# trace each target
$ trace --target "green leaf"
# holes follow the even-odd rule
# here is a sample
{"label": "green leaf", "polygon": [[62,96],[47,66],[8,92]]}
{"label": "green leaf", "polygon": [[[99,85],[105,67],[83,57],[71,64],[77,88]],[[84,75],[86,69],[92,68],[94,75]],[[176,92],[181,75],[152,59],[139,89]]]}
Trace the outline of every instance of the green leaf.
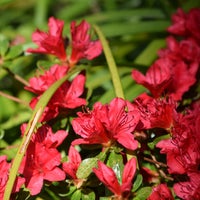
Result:
{"label": "green leaf", "polygon": [[[0,103],[1,107],[0,118],[0,123],[2,119],[3,120],[4,120],[8,118],[13,115],[14,115],[14,114],[17,110],[18,108],[15,102],[13,102],[13,101],[6,98],[2,96],[0,96]],[[1,127],[1,128],[5,129],[2,127]]]}
{"label": "green leaf", "polygon": [[13,59],[17,57],[21,54],[22,54],[23,50],[21,45],[18,45],[10,47],[8,52],[5,57],[5,60]]}
{"label": "green leaf", "polygon": [[71,199],[72,200],[80,200],[81,198],[81,191],[79,190],[77,190],[72,194]]}
{"label": "green leaf", "polygon": [[100,197],[100,200],[111,200],[111,197]]}
{"label": "green leaf", "polygon": [[164,13],[161,10],[157,9],[151,9],[141,8],[143,9],[138,9],[132,10],[134,9],[119,10],[106,12],[102,12],[94,14],[90,16],[86,16],[85,19],[91,23],[99,23],[106,22],[108,23],[116,21],[121,21],[123,20],[128,21],[126,20],[133,21],[138,21],[145,18],[151,18],[161,19],[165,17]]}
{"label": "green leaf", "polygon": [[5,4],[8,4],[12,2],[13,1],[15,0],[1,0],[0,3],[1,6]]}
{"label": "green leaf", "polygon": [[21,45],[18,45],[10,47],[5,57],[5,60],[8,60],[13,59],[17,57],[21,54],[22,54],[23,50]]}
{"label": "green leaf", "polygon": [[152,63],[157,57],[157,51],[161,48],[166,46],[166,43],[164,39],[156,39],[154,40],[146,47],[144,51],[140,53],[138,57],[135,59],[134,64],[142,65],[147,66],[149,67]]}
{"label": "green leaf", "polygon": [[[66,194],[60,194],[58,195],[62,197],[71,196],[74,191],[77,190],[76,186],[73,186],[73,185],[69,187],[69,189]],[[67,189],[68,189],[68,188],[67,187]]]}
{"label": "green leaf", "polygon": [[0,36],[0,54],[3,58],[8,50],[9,46],[9,42],[7,38],[5,36],[1,35]]}
{"label": "green leaf", "polygon": [[150,148],[150,149],[154,149],[156,145],[159,141],[164,140],[171,138],[170,134],[165,134],[167,135],[163,135],[159,137],[157,137],[152,141],[154,142],[149,142],[148,145]]}
{"label": "green leaf", "polygon": [[170,24],[171,23],[167,20],[158,20],[154,21],[145,21],[133,22],[115,23],[103,25],[101,27],[102,32],[104,33],[106,37],[113,37],[125,35],[130,34],[136,34],[147,33],[151,33],[164,32],[166,29]]}
{"label": "green leaf", "polygon": [[96,158],[88,158],[83,160],[80,165],[77,171],[76,175],[78,179],[84,179],[88,177],[91,173],[93,168],[97,167],[97,164],[98,158],[94,157]]}
{"label": "green leaf", "polygon": [[141,189],[137,191],[136,196],[136,198],[133,199],[135,200],[137,198],[137,200],[143,200],[148,198],[152,191],[152,187],[145,187],[141,188]]}
{"label": "green leaf", "polygon": [[86,190],[82,191],[82,194],[81,199],[84,200],[95,200],[95,195],[94,191],[87,189],[89,190]]}
{"label": "green leaf", "polygon": [[143,178],[141,174],[138,174],[134,182],[132,192],[134,192],[141,186],[143,179]]}
{"label": "green leaf", "polygon": [[117,178],[120,184],[122,181],[122,176],[123,168],[124,168],[122,155],[119,153],[114,152],[116,151],[111,151],[111,152],[108,158],[107,165],[112,168],[115,173]]}
{"label": "green leaf", "polygon": [[9,129],[13,127],[17,126],[25,122],[26,121],[28,121],[29,117],[30,119],[31,113],[29,111],[25,111],[21,110],[21,111],[14,114],[12,114],[12,115],[8,120],[3,123],[0,124],[0,127],[3,129]]}

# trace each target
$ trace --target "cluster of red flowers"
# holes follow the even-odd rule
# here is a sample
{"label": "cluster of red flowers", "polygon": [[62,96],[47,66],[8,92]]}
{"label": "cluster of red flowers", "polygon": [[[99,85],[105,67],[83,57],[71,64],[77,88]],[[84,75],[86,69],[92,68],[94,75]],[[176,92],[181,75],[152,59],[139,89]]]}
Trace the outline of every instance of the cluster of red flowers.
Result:
{"label": "cluster of red flowers", "polygon": [[[22,162],[13,192],[18,192],[23,183],[29,190],[31,195],[37,195],[41,190],[45,180],[50,182],[70,179],[76,187],[80,188],[85,180],[78,178],[77,173],[82,161],[81,155],[74,146],[79,145],[100,145],[102,152],[117,146],[121,151],[124,163],[121,181],[115,172],[105,161],[99,160],[92,171],[96,176],[114,195],[114,199],[125,200],[130,199],[133,183],[133,179],[136,173],[137,165],[139,170],[145,170],[148,176],[153,176],[150,169],[143,167],[139,158],[147,147],[147,138],[151,138],[149,130],[154,130],[154,134],[158,136],[169,133],[170,138],[160,140],[155,147],[161,148],[161,154],[166,154],[166,160],[169,174],[174,178],[173,188],[176,195],[185,200],[200,199],[200,173],[199,169],[200,163],[200,118],[199,114],[200,108],[200,101],[194,101],[186,110],[182,108],[184,104],[184,96],[197,81],[200,61],[200,9],[193,9],[186,15],[180,8],[177,13],[172,17],[173,23],[167,30],[175,36],[170,36],[167,40],[168,47],[159,51],[159,59],[150,67],[145,76],[137,70],[133,70],[132,75],[136,82],[146,87],[152,95],[142,94],[132,102],[116,97],[109,104],[103,105],[99,102],[95,103],[92,110],[86,108],[83,112],[77,112],[77,117],[72,120],[72,127],[78,138],[73,140],[69,149],[67,162],[62,162],[61,154],[57,148],[66,138],[69,134],[64,130],[58,130],[55,134],[48,122],[60,115],[67,115],[71,110],[87,104],[83,95],[86,79],[85,74],[81,73],[75,76],[72,80],[64,82],[53,95],[46,108],[40,120],[42,123],[32,138]],[[51,54],[60,59],[61,63],[54,65],[42,75],[30,79],[29,84],[25,89],[38,95],[32,99],[30,105],[33,109],[41,96],[52,84],[66,75],[70,68],[74,67],[82,59],[90,60],[100,55],[102,49],[100,41],[92,41],[88,32],[90,25],[84,20],[77,27],[75,22],[71,22],[71,55],[67,56],[65,41],[62,35],[64,22],[51,17],[48,24],[49,28],[48,34],[39,30],[33,33],[32,39],[38,45],[38,49],[28,49],[28,52],[35,53]],[[175,199],[166,183],[161,183],[152,190],[148,200]],[[0,171],[3,176],[0,180],[0,200],[2,198],[7,180],[10,164],[6,162],[6,156],[0,156]],[[26,125],[22,124],[21,129],[23,135]],[[132,155],[136,149],[138,154],[136,158]],[[179,180],[180,174],[184,179]],[[179,41],[174,37],[179,36]],[[126,156],[127,151],[130,155]],[[140,137],[145,134],[144,138]]]}
{"label": "cluster of red flowers", "polygon": [[[139,98],[139,103],[145,111],[145,119],[146,119],[155,125],[146,128],[160,127],[165,129],[169,132],[171,136],[169,139],[162,140],[155,145],[161,149],[161,154],[166,154],[166,158],[169,174],[173,175],[175,183],[173,187],[175,194],[185,200],[200,199],[200,180],[199,182],[200,173],[199,169],[200,163],[200,144],[199,142],[200,136],[199,132],[200,128],[200,115],[200,102],[198,99],[191,102],[187,109],[180,108],[184,101],[184,95],[197,80],[199,76],[200,56],[200,34],[199,30],[200,26],[200,9],[191,9],[189,13],[184,13],[182,9],[178,9],[177,13],[172,16],[172,20],[173,24],[167,29],[172,35],[167,38],[167,49],[161,49],[158,53],[160,58],[150,67],[145,76],[136,70],[133,70],[132,75],[136,82],[145,86],[151,93],[154,99],[150,97],[143,99],[142,104]],[[154,190],[149,199],[173,199],[172,193],[166,188],[166,184],[162,184],[153,189]],[[160,98],[162,98],[163,103],[162,104]],[[154,102],[160,102],[156,105]],[[180,175],[182,175],[182,179],[180,179]],[[135,101],[138,105],[138,100]],[[151,121],[151,116],[153,117]]]}

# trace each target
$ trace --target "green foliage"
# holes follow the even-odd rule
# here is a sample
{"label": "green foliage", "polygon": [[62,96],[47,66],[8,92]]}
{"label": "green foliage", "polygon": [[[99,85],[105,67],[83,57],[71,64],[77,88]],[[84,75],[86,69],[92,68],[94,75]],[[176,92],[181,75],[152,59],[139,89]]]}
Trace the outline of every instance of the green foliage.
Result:
{"label": "green foliage", "polygon": [[[44,107],[53,93],[45,95],[32,114],[28,104],[32,96],[29,92],[24,92],[25,83],[22,80],[26,81],[35,74],[38,69],[48,69],[54,63],[58,62],[51,57],[32,55],[25,52],[28,47],[32,47],[31,36],[32,32],[37,28],[44,30],[48,29],[47,24],[49,16],[53,16],[65,20],[65,24],[64,35],[70,38],[69,32],[71,20],[75,20],[79,21],[85,19],[92,24],[97,24],[102,31],[112,51],[122,85],[127,100],[131,101],[140,94],[147,90],[143,87],[135,84],[131,77],[131,73],[134,68],[140,68],[144,73],[156,58],[158,49],[165,47],[166,29],[170,23],[170,15],[179,7],[189,10],[190,8],[200,6],[199,1],[171,0],[161,1],[163,0],[129,0],[125,1],[121,0],[59,0],[55,1],[51,0],[39,0],[41,1],[28,0],[25,2],[22,0],[0,0],[0,16],[1,20],[0,27],[0,91],[3,94],[0,97],[0,155],[7,155],[9,161],[15,157],[18,148],[21,142],[20,131],[21,124],[29,122],[30,123],[41,106]],[[80,63],[80,67],[84,68],[86,72],[87,78],[86,86],[87,92],[88,107],[92,107],[95,102],[99,102],[106,103],[115,97],[114,88],[112,84],[111,77],[104,55],[103,55],[93,61],[87,61]],[[115,172],[120,183],[122,176],[122,172],[124,167],[122,154],[112,149],[110,152],[100,153],[95,157],[85,156],[78,169],[77,176],[80,179],[90,179],[92,175],[92,169],[97,166],[98,160],[106,161],[107,165],[111,167]],[[18,199],[26,199],[45,200],[50,199],[55,200],[59,199],[64,200],[70,199],[75,200],[93,200],[98,198],[95,193],[92,187],[87,188],[87,183],[84,189],[78,189],[72,183],[68,183],[62,195],[59,191],[49,189],[47,185],[38,197],[29,197],[26,191],[21,192]],[[147,198],[151,192],[152,187],[144,187],[139,190],[143,180],[141,174],[137,174],[134,180],[132,191],[134,194],[133,200],[142,200]],[[153,149],[159,140],[170,137],[168,134],[148,143],[148,148]],[[4,94],[22,100],[22,102],[17,102],[12,99],[7,99]],[[111,197],[100,197],[101,200],[107,200]],[[62,150],[66,156],[67,149],[62,147]],[[21,82],[15,78],[18,76],[22,78]],[[53,89],[55,91],[59,85],[55,85]]]}

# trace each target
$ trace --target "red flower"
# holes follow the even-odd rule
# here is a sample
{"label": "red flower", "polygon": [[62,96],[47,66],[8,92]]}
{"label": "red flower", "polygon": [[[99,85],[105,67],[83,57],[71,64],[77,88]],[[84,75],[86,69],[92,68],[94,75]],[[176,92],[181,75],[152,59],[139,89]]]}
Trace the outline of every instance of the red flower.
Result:
{"label": "red flower", "polygon": [[168,29],[169,32],[175,34],[184,36],[185,34],[186,36],[186,29],[185,25],[186,27],[185,23],[187,16],[181,8],[180,7],[177,11],[177,13],[173,14],[172,17],[172,24]]}
{"label": "red flower", "polygon": [[122,176],[122,182],[121,184],[119,183],[115,173],[112,168],[109,167],[104,164],[103,162],[99,161],[98,162],[98,168],[94,168],[93,171],[101,182],[103,182],[109,190],[113,192],[115,195],[116,196],[120,198],[121,197],[124,199],[128,199],[132,186],[132,181],[136,171],[136,160],[137,159],[133,158],[127,162],[124,168]]}
{"label": "red flower", "polygon": [[147,200],[174,200],[173,196],[170,190],[167,186],[166,184],[161,184],[153,188],[153,190],[151,194],[148,198]]}
{"label": "red flower", "polygon": [[40,77],[34,77],[30,78],[29,82],[29,86],[26,86],[25,89],[30,91],[36,94],[40,94],[39,95],[46,91],[52,84],[66,75],[68,70],[68,67],[64,66],[60,66],[56,64],[57,65],[52,66],[47,72],[46,70],[44,74],[39,76]]}
{"label": "red flower", "polygon": [[[172,100],[178,101],[182,99],[183,94],[189,90],[190,86],[192,86],[196,81],[196,73],[198,69],[198,63],[196,62],[193,63],[189,66],[180,59],[175,61],[171,60],[170,57],[168,58],[161,58],[154,63],[148,70],[145,76],[138,71],[137,70],[133,70],[132,75],[138,84],[142,84],[144,86],[149,89],[153,96],[156,98],[160,97],[163,93],[168,95],[174,99]],[[177,78],[177,77],[181,77],[182,78]]]}
{"label": "red flower", "polygon": [[28,49],[27,52],[34,53],[38,53],[51,54],[56,56],[60,59],[64,61],[66,60],[67,56],[65,50],[65,44],[63,36],[62,38],[62,34],[64,23],[64,21],[53,18],[55,17],[50,17],[48,23],[49,31],[46,33],[39,30],[35,30],[37,31],[33,33],[32,38],[33,42],[35,42],[38,46],[38,48],[36,49]]}
{"label": "red flower", "polygon": [[189,179],[189,181],[185,182],[181,182],[174,184],[173,188],[176,195],[181,198],[185,200],[195,200],[200,199],[200,172],[198,171],[193,171],[195,172],[190,172],[188,173]]}
{"label": "red flower", "polygon": [[200,109],[200,103],[194,105],[194,109],[188,111],[185,115],[181,114],[176,114],[178,115],[174,116],[172,130],[171,129],[172,138],[165,140],[161,140],[156,146],[161,149],[161,153],[165,153],[167,156],[167,164],[169,168],[169,173],[173,173],[182,174],[186,173],[190,171],[198,170],[200,163],[200,136],[198,127],[200,126],[198,124],[200,121],[199,113]]}
{"label": "red flower", "polygon": [[174,34],[186,37],[194,38],[199,44],[200,40],[200,35],[199,31],[200,25],[200,9],[198,8],[194,8],[190,10],[189,13],[184,13],[182,9],[178,9],[177,13],[175,13],[172,17],[172,21],[173,23],[168,29],[169,32]]}
{"label": "red flower", "polygon": [[[49,102],[40,120],[43,121],[47,121],[57,116],[62,108],[62,112],[66,113],[68,108],[69,109],[73,109],[82,105],[86,105],[86,100],[80,97],[83,94],[85,81],[85,75],[83,74],[79,74],[71,81],[73,82],[67,81],[60,86],[54,94],[50,101]],[[35,77],[30,79],[30,86],[24,88],[35,93],[39,95],[39,96],[33,98],[30,103],[31,108],[34,108],[44,91],[50,87],[54,82],[62,78],[67,72],[68,68],[61,66],[57,65],[53,65],[49,70],[45,72],[45,74],[35,78]]]}
{"label": "red flower", "polygon": [[67,135],[67,132],[63,131],[59,131],[54,134],[49,126],[45,125],[44,127],[40,127],[37,131],[36,135],[32,139],[27,149],[26,154],[23,160],[20,168],[20,172],[22,173],[25,178],[25,185],[30,191],[31,195],[36,195],[41,191],[43,184],[44,180],[52,181],[60,181],[65,179],[65,173],[58,167],[61,163],[61,155],[56,148],[59,144],[60,145]]}
{"label": "red flower", "polygon": [[[6,156],[0,156],[0,178],[1,176],[0,181],[0,199],[3,200],[3,197],[7,181],[8,181],[9,169],[10,171],[11,164],[6,162],[7,158]],[[18,192],[20,188],[24,183],[25,179],[21,177],[17,177],[17,178],[14,185],[12,192],[13,193]]]}
{"label": "red flower", "polygon": [[68,162],[64,162],[63,165],[63,169],[66,173],[68,175],[73,179],[77,179],[76,173],[80,164],[82,160],[81,161],[81,157],[77,150],[72,146],[71,145],[69,150],[68,157]]}
{"label": "red flower", "polygon": [[133,70],[132,72],[132,76],[138,84],[142,84],[144,86],[149,89],[153,96],[156,98],[160,97],[163,92],[167,87],[171,81],[171,72],[170,67],[171,69],[171,63],[169,59],[158,59],[148,70],[146,73],[146,76],[145,76],[137,70]]}
{"label": "red flower", "polygon": [[91,60],[101,54],[102,50],[102,47],[100,41],[91,41],[90,36],[88,33],[89,28],[90,30],[90,25],[84,20],[77,26],[76,27],[76,23],[74,20],[71,24],[71,29],[72,47],[72,51],[70,59],[70,66],[72,66],[80,60],[80,59],[85,58],[89,60]]}
{"label": "red flower", "polygon": [[132,105],[134,108],[140,112],[140,122],[142,123],[139,123],[136,129],[143,129],[160,128],[169,129],[171,126],[173,122],[173,115],[175,112],[175,104],[170,98],[169,100],[165,99],[155,99],[149,96],[145,93],[143,93],[135,99]]}
{"label": "red flower", "polygon": [[160,57],[164,57],[169,58],[172,60],[177,61],[182,60],[186,63],[190,64],[191,63],[196,62],[200,63],[200,48],[198,44],[191,38],[183,40],[182,39],[179,43],[174,37],[170,36],[167,39],[167,48],[165,49],[160,49],[158,53]]}
{"label": "red flower", "polygon": [[89,111],[85,113],[78,112],[78,117],[72,121],[72,125],[75,132],[83,138],[72,141],[72,145],[83,144],[102,144],[104,147],[112,145],[117,141],[118,142],[125,147],[132,150],[136,149],[138,145],[138,141],[134,140],[133,132],[139,120],[139,114],[137,111],[131,112],[127,111],[128,108],[125,100],[118,98],[116,98],[111,101],[110,105],[103,105],[100,103],[95,103],[93,111]]}
{"label": "red flower", "polygon": [[[172,76],[172,81],[167,88],[166,91],[175,101],[178,101],[182,99],[183,94],[189,90],[190,86],[192,86],[196,81],[196,73],[199,67],[197,63],[194,63],[188,67],[183,61],[178,61],[180,62],[174,62],[174,63],[171,68]],[[177,77],[181,77],[182,78],[177,78]]]}

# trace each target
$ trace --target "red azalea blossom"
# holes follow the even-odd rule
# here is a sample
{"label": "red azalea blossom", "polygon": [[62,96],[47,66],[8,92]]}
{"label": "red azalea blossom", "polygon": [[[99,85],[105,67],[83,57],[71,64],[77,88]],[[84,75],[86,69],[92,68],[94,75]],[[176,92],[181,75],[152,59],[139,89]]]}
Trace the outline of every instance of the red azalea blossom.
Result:
{"label": "red azalea blossom", "polygon": [[46,33],[39,30],[35,30],[37,31],[33,33],[32,38],[33,42],[34,42],[39,46],[37,47],[39,48],[35,49],[30,48],[26,51],[32,53],[36,53],[51,54],[56,56],[60,59],[64,61],[66,60],[67,56],[65,50],[65,42],[63,36],[62,38],[62,33],[64,25],[64,21],[53,18],[55,17],[50,17],[48,23],[49,31]]}
{"label": "red azalea blossom", "polygon": [[145,76],[137,70],[133,70],[132,72],[132,76],[135,81],[139,84],[141,84],[150,90],[150,91],[155,98],[156,98],[160,97],[163,92],[171,82],[171,72],[170,67],[171,69],[171,63],[169,59],[159,59],[150,67],[146,73],[146,76]]}
{"label": "red azalea blossom", "polygon": [[158,53],[160,57],[164,57],[169,58],[172,60],[177,61],[182,60],[186,63],[190,64],[195,62],[200,63],[200,48],[198,44],[191,38],[186,39],[179,42],[172,36],[170,36],[166,39],[167,43],[167,48],[165,49],[160,49]]}
{"label": "red azalea blossom", "polygon": [[190,172],[188,173],[189,179],[189,181],[185,182],[181,182],[174,184],[173,189],[177,196],[185,200],[196,200],[200,199],[200,175],[199,171],[193,171],[195,172]]}
{"label": "red azalea blossom", "polygon": [[68,175],[73,179],[77,179],[76,173],[80,164],[82,160],[81,161],[81,157],[77,150],[72,146],[71,145],[69,150],[68,157],[68,162],[64,162],[63,165],[63,169],[66,173]]}
{"label": "red azalea blossom", "polygon": [[77,63],[80,59],[85,58],[89,60],[91,60],[96,57],[100,55],[102,51],[102,47],[100,41],[91,41],[90,36],[88,33],[89,28],[90,30],[90,25],[84,20],[77,26],[76,27],[76,23],[74,20],[71,24],[71,29],[72,47],[72,52],[70,58],[70,66],[72,66]]}
{"label": "red azalea blossom", "polygon": [[173,120],[173,115],[175,111],[176,106],[173,100],[169,99],[170,100],[164,99],[155,99],[149,96],[145,93],[143,93],[135,99],[132,105],[134,108],[140,112],[140,122],[142,122],[138,124],[136,129],[142,130],[141,129],[161,128],[168,129],[171,127]]}
{"label": "red azalea blossom", "polygon": [[[53,134],[51,128],[47,125],[38,129],[36,135],[32,139],[28,147],[24,158],[22,162],[20,167],[20,171],[25,178],[25,185],[30,191],[31,195],[35,195],[41,192],[44,180],[52,181],[60,181],[65,179],[65,173],[58,167],[61,163],[61,155],[56,148],[63,141],[67,135],[67,132],[63,131],[59,131]],[[23,126],[22,129],[23,131]]]}
{"label": "red azalea blossom", "polygon": [[[3,197],[7,181],[8,181],[9,170],[11,166],[11,164],[6,162],[7,158],[6,156],[0,156],[0,176],[1,174],[0,181],[0,199],[3,200]],[[12,191],[13,193],[18,192],[20,188],[24,183],[25,179],[21,177],[17,177],[16,182],[15,180],[15,184]]]}
{"label": "red azalea blossom", "polygon": [[[63,110],[62,111],[66,113],[66,109],[72,109],[86,104],[86,100],[85,99],[80,97],[83,93],[84,91],[84,87],[86,79],[84,74],[79,74],[71,81],[73,82],[68,81],[64,82],[57,90],[52,97],[44,111],[40,120],[43,121],[47,121],[51,119],[56,117],[59,113],[61,108]],[[39,96],[33,98],[30,103],[31,108],[34,108],[43,93],[47,89],[55,82],[63,77],[67,72],[68,68],[66,67],[61,66],[57,65],[53,65],[49,70],[45,72],[45,74],[40,76],[36,78],[31,78],[29,82],[30,82],[30,86],[24,88],[35,93],[39,95]]]}
{"label": "red azalea blossom", "polygon": [[72,142],[73,145],[82,144],[101,144],[106,147],[112,145],[116,141],[125,147],[129,149],[134,150],[138,147],[138,142],[134,139],[133,132],[139,120],[139,114],[137,111],[133,112],[126,111],[127,107],[127,103],[122,99],[116,98],[111,101],[109,105],[103,105],[100,103],[95,103],[93,111],[89,111],[85,113],[78,112],[78,118],[76,118],[72,121],[72,125],[75,132],[83,138],[77,139]]}
{"label": "red azalea blossom", "polygon": [[186,26],[185,21],[186,23],[187,14],[185,13],[184,12],[181,8],[179,8],[176,13],[172,15],[172,24],[167,30],[171,33],[183,36],[187,35],[186,34]]}
{"label": "red azalea blossom", "polygon": [[68,70],[68,67],[64,66],[54,65],[47,71],[46,70],[44,74],[39,76],[40,77],[34,77],[30,78],[29,82],[29,86],[26,86],[25,89],[30,91],[34,93],[39,95],[46,91],[52,84],[66,75]]}
{"label": "red azalea blossom", "polygon": [[113,169],[105,165],[103,162],[99,161],[98,162],[98,168],[93,168],[93,171],[101,182],[103,182],[109,190],[113,192],[118,199],[123,198],[124,200],[129,198],[127,197],[129,197],[132,185],[132,181],[136,171],[136,160],[137,159],[133,158],[127,162],[124,168],[122,176],[122,183],[120,184]]}
{"label": "red azalea blossom", "polygon": [[177,12],[172,16],[172,20],[173,24],[168,28],[168,30],[170,33],[186,37],[190,37],[196,39],[196,40],[199,44],[200,40],[200,35],[199,31],[200,25],[200,9],[198,8],[194,8],[189,11],[189,13],[184,13],[182,9],[180,7]]}
{"label": "red azalea blossom", "polygon": [[174,200],[174,199],[170,190],[167,186],[166,184],[161,184],[153,188],[153,190],[151,194],[148,198],[147,200]]}
{"label": "red azalea blossom", "polygon": [[161,149],[161,153],[165,153],[167,156],[167,164],[169,168],[169,173],[173,174],[171,173],[183,174],[189,171],[193,170],[198,170],[198,168],[200,164],[200,136],[199,131],[196,127],[200,126],[196,124],[198,124],[200,120],[199,114],[200,108],[200,104],[196,103],[194,107],[196,109],[189,110],[187,114],[186,115],[178,114],[175,117],[173,121],[172,136],[172,138],[158,142],[156,146]]}

